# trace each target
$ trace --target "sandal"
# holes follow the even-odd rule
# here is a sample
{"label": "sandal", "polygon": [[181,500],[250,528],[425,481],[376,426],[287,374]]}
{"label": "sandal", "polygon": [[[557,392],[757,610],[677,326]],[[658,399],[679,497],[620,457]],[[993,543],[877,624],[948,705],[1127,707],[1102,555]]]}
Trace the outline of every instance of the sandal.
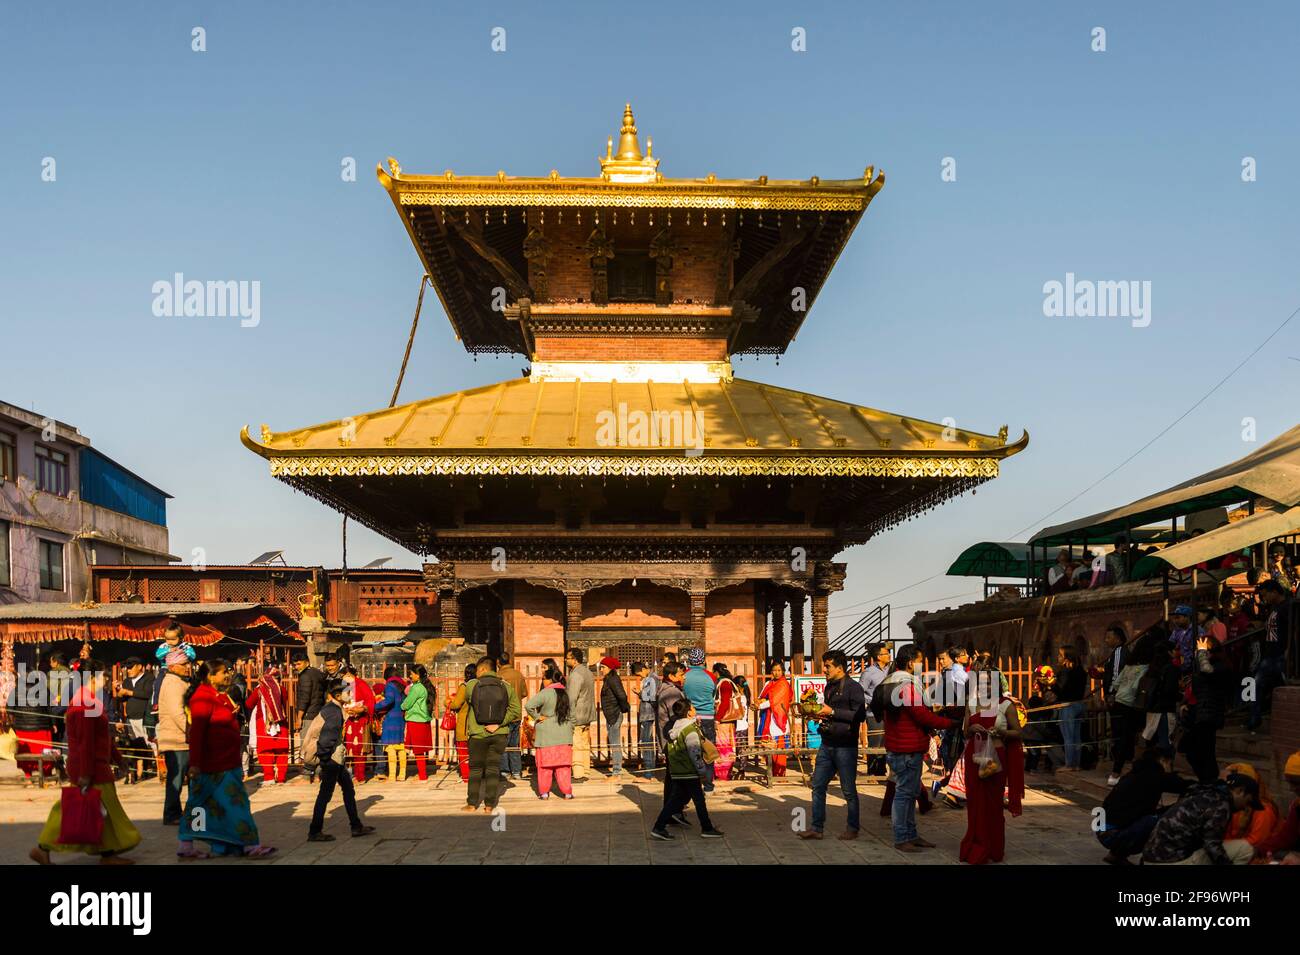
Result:
{"label": "sandal", "polygon": [[252,858],[257,859],[266,858],[276,853],[278,850],[274,847],[260,845],[246,848],[243,853],[243,858]]}
{"label": "sandal", "polygon": [[191,860],[204,860],[210,858],[210,854],[206,851],[199,848],[190,842],[187,849],[178,849],[176,854],[178,859]]}

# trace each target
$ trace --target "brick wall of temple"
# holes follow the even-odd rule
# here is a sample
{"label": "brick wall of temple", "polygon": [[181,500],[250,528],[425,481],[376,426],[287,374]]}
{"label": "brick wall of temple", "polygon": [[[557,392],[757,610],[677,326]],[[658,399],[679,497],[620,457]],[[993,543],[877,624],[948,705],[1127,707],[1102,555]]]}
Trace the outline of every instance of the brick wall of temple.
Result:
{"label": "brick wall of temple", "polygon": [[[708,226],[703,225],[700,211],[691,212],[691,224],[687,226],[685,212],[673,212],[672,232],[678,251],[673,258],[672,285],[675,302],[711,303],[716,300],[718,270],[723,244],[720,214],[710,212]],[[548,302],[591,302],[592,274],[587,241],[594,228],[594,210],[583,210],[580,224],[571,211],[566,211],[563,222],[558,222],[555,210],[547,210],[544,231],[550,245],[550,256],[547,263]],[[600,210],[600,220],[608,238],[613,240],[615,255],[621,250],[645,252],[652,238],[668,224],[664,212],[656,212],[654,225],[650,226],[647,212],[638,210],[633,220],[627,210],[619,210],[615,224],[613,210]],[[530,262],[529,282],[535,282],[535,272]],[[530,223],[536,222],[537,210],[530,212]]]}
{"label": "brick wall of temple", "polygon": [[683,590],[641,583],[636,587],[601,588],[584,594],[582,624],[584,628],[613,629],[624,627],[664,627],[686,629],[690,627],[690,611],[688,595]]}
{"label": "brick wall of temple", "polygon": [[535,340],[534,361],[723,361],[728,357],[725,339],[686,338],[621,335],[556,337],[539,335]]}

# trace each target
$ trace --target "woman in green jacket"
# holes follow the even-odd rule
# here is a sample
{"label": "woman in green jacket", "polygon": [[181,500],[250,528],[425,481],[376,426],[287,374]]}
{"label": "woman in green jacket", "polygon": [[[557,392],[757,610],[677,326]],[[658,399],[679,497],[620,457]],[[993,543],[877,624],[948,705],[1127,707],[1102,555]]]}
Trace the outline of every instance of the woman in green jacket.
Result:
{"label": "woman in green jacket", "polygon": [[436,707],[436,689],[428,678],[425,666],[416,666],[402,704],[402,708],[406,723],[405,746],[416,761],[418,780],[427,780],[427,757],[433,742],[431,716]]}
{"label": "woman in green jacket", "polygon": [[537,791],[540,799],[548,800],[553,782],[558,785],[563,798],[572,800],[572,754],[573,726],[570,710],[570,702],[562,673],[554,667],[548,667],[543,676],[543,688],[525,702],[524,707],[534,722],[534,749],[537,772]]}

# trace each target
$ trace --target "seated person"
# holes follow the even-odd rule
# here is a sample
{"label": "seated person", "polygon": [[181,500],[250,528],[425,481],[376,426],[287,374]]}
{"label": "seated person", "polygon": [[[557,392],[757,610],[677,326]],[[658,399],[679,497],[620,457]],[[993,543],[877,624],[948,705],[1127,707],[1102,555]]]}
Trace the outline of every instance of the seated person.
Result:
{"label": "seated person", "polygon": [[1098,840],[1108,851],[1104,861],[1113,865],[1129,865],[1128,857],[1140,853],[1160,818],[1162,810],[1160,804],[1164,793],[1183,794],[1192,783],[1172,771],[1174,754],[1171,748],[1149,745],[1127,773],[1122,776],[1102,804],[1104,828],[1096,833]]}
{"label": "seated person", "polygon": [[1300,865],[1300,750],[1290,755],[1285,765],[1284,777],[1297,797],[1292,802],[1286,817],[1274,830],[1270,836],[1257,844],[1256,849],[1260,856],[1284,865]]}
{"label": "seated person", "polygon": [[1190,786],[1180,800],[1160,817],[1144,848],[1142,858],[1145,865],[1191,864],[1198,865],[1244,865],[1251,862],[1255,854],[1255,848],[1244,839],[1224,841],[1232,815],[1250,806],[1260,808],[1257,783],[1247,776],[1235,772],[1222,780]]}

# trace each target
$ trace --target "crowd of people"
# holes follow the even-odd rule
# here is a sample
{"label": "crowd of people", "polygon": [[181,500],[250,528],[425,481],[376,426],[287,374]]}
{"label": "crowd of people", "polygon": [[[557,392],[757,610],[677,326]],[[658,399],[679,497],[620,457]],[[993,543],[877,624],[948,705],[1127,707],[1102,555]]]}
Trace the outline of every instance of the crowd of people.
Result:
{"label": "crowd of people", "polygon": [[[968,817],[959,858],[975,865],[1005,858],[1005,812],[1020,815],[1026,772],[1078,772],[1091,748],[1083,727],[1090,706],[1108,712],[1112,788],[1098,837],[1114,865],[1140,854],[1144,862],[1300,862],[1296,804],[1283,814],[1256,768],[1241,762],[1220,772],[1215,739],[1231,709],[1243,707],[1250,727],[1260,725],[1291,646],[1291,592],[1270,578],[1248,606],[1229,593],[1219,606],[1178,606],[1169,619],[1131,639],[1118,623],[1107,632],[1103,658],[1088,667],[1072,647],[1060,649],[1056,666],[1039,667],[1027,706],[1014,698],[990,657],[955,645],[940,654],[937,701],[917,648],[872,647],[869,665],[855,676],[840,650],[823,655],[824,691],[799,698],[782,662],[773,661],[759,691],[698,648],[629,667],[607,655],[592,669],[579,646],[544,664],[536,693],[506,654],[480,657],[445,701],[423,666],[387,667],[380,682],[371,685],[341,655],[327,654],[318,669],[299,651],[290,656],[295,692],[289,694],[278,667],[269,664],[254,681],[237,661],[197,658],[179,626],[169,628],[149,667],[138,657],[126,659],[114,684],[87,649],[70,665],[57,652],[47,660],[50,672],[86,675],[71,697],[10,714],[21,752],[40,758],[65,747],[67,775],[104,820],[92,840],[77,829],[89,810],[65,798],[53,808],[31,858],[48,864],[54,851],[89,851],[111,865],[140,841],[114,790],[114,747],[133,757],[138,777],[157,761],[164,776],[162,822],[175,827],[179,859],[231,855],[260,860],[276,852],[261,841],[248,799],[247,778],[270,787],[288,783],[291,749],[302,762],[295,779],[318,786],[307,839],[331,842],[324,818],[338,791],[354,838],[373,833],[357,812],[356,785],[411,778],[423,780],[436,768],[436,730],[454,737],[455,767],[465,787],[464,812],[495,812],[505,789],[525,779],[524,752],[530,752],[535,797],[569,799],[593,771],[593,731],[598,711],[604,723],[608,776],[659,777],[664,791],[650,837],[665,841],[692,827],[690,807],[704,839],[723,836],[708,813],[708,794],[743,769],[742,758],[763,751],[775,777],[785,776],[799,718],[816,731],[810,818],[801,838],[824,838],[829,785],[837,778],[846,809],[842,840],[858,839],[861,824],[856,779],[865,756],[867,772],[889,774],[882,805],[898,852],[910,854],[933,848],[916,826],[939,793]],[[1233,691],[1245,673],[1261,692],[1245,700]],[[1287,780],[1300,792],[1299,753],[1287,764]],[[1185,757],[1194,779],[1172,772],[1176,752]],[[1257,651],[1245,652],[1242,637],[1257,630]],[[934,782],[921,784],[927,765]]]}

